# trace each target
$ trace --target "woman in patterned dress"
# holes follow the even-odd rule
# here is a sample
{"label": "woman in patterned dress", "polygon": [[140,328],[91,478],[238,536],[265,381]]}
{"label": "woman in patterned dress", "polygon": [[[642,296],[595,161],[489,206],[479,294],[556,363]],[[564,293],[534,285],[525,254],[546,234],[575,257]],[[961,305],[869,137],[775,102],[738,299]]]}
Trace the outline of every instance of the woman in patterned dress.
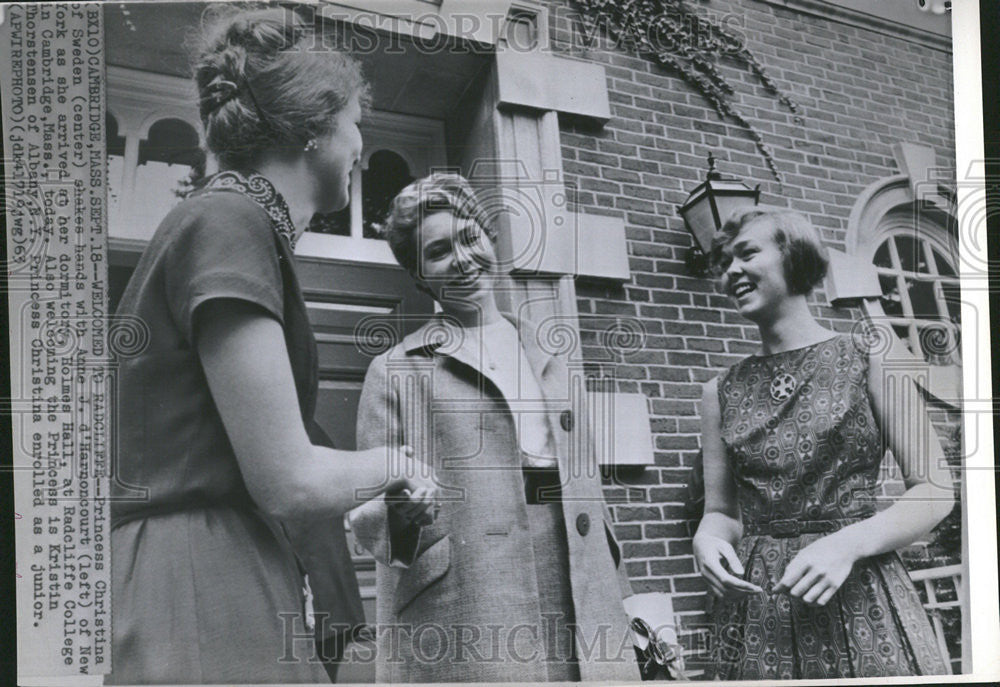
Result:
{"label": "woman in patterned dress", "polygon": [[[777,679],[939,674],[948,672],[919,599],[895,550],[918,539],[945,517],[953,507],[952,484],[939,443],[922,441],[928,420],[919,392],[907,377],[892,372],[859,336],[836,334],[822,327],[809,312],[807,296],[826,274],[827,257],[815,231],[801,214],[756,208],[730,218],[715,239],[711,259],[739,312],[758,326],[762,348],[705,385],[702,412],[706,506],[694,542],[694,552],[715,601],[713,612],[715,666],[721,679]],[[895,504],[879,512],[874,503],[884,449],[891,448],[908,490]]]}
{"label": "woman in patterned dress", "polygon": [[[364,620],[343,537],[341,515],[356,504],[356,491],[410,490],[411,498],[392,504],[405,521],[428,521],[434,486],[417,478],[394,477],[387,469],[385,448],[362,452],[338,451],[313,443],[317,376],[316,349],[294,267],[292,247],[314,213],[335,211],[347,203],[349,173],[362,151],[358,123],[367,90],[356,63],[345,55],[322,49],[290,10],[228,11],[208,27],[196,70],[206,142],[223,170],[166,216],[138,263],[116,315],[142,322],[149,335],[145,349],[119,361],[119,430],[112,504],[113,683],[200,683],[325,682],[329,679],[304,629],[303,577],[288,532],[310,522],[326,528],[319,549],[340,558],[348,568],[326,572],[330,604],[340,610],[331,621],[351,625]],[[405,451],[389,451],[406,463]]]}

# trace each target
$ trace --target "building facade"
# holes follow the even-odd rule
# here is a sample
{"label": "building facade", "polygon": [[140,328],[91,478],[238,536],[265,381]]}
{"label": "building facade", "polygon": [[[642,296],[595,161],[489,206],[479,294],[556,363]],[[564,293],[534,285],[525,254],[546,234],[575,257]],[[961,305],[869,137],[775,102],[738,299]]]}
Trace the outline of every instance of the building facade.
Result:
{"label": "building facade", "polygon": [[[705,177],[710,153],[721,171],[760,189],[760,202],[795,209],[811,219],[836,257],[829,280],[809,301],[823,324],[840,332],[870,321],[893,333],[895,359],[917,371],[954,460],[961,454],[955,428],[960,390],[958,261],[953,201],[955,182],[951,48],[947,18],[921,14],[914,3],[796,0],[712,0],[698,4],[697,13],[738,37],[799,112],[779,101],[752,70],[722,54],[715,67],[733,88],[730,101],[771,150],[773,171],[743,124],[722,116],[682,76],[616,38],[614,27],[595,23],[575,0],[399,1],[362,10],[331,2],[307,8],[333,45],[345,46],[360,59],[373,85],[373,108],[363,127],[365,151],[353,178],[351,207],[336,216],[318,218],[298,246],[302,279],[321,353],[321,422],[341,447],[353,447],[354,418],[364,370],[379,346],[365,344],[366,318],[391,318],[399,335],[418,327],[434,309],[429,300],[412,288],[376,231],[387,200],[408,181],[440,168],[457,169],[474,181],[501,224],[501,255],[511,274],[503,305],[524,310],[546,327],[538,336],[573,353],[589,390],[607,496],[634,591],[668,596],[691,667],[697,670],[707,596],[690,548],[699,513],[699,401],[702,384],[757,348],[755,326],[740,317],[691,259],[693,241],[677,209]],[[191,170],[204,163],[184,44],[204,9],[199,4],[110,5],[106,9],[112,299],[123,286],[139,254]],[[947,605],[935,626],[959,668],[956,567],[936,576],[928,602]],[[911,552],[914,567],[936,568],[961,562],[957,525],[953,525]],[[364,588],[372,593],[373,562],[359,552],[356,562]],[[884,490],[889,497],[902,489],[887,457]]]}

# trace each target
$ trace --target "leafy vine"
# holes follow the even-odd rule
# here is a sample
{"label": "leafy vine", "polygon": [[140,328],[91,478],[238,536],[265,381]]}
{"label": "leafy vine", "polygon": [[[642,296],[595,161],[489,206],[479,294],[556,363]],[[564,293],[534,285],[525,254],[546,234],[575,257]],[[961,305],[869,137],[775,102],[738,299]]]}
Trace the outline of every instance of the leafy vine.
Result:
{"label": "leafy vine", "polygon": [[775,179],[782,181],[771,150],[753,124],[735,108],[730,99],[735,91],[715,65],[719,57],[730,57],[748,67],[768,91],[801,122],[800,108],[773,80],[760,62],[746,47],[742,36],[696,11],[683,0],[571,0],[573,4],[595,30],[604,29],[616,45],[634,51],[642,57],[655,59],[660,65],[679,74],[685,82],[700,93],[724,121],[727,117],[737,123],[751,138]]}

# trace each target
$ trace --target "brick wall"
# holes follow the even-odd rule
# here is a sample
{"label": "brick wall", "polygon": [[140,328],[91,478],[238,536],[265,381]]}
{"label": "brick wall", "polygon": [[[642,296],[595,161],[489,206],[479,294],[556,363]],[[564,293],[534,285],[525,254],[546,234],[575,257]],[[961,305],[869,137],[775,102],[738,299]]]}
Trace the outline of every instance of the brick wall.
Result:
{"label": "brick wall", "polygon": [[[691,557],[691,477],[698,460],[700,388],[703,383],[756,348],[756,327],[736,314],[709,280],[687,275],[683,259],[692,242],[676,209],[704,177],[708,153],[715,153],[720,170],[762,187],[761,202],[790,207],[810,217],[829,245],[843,250],[849,215],[862,189],[881,178],[899,174],[890,147],[899,140],[934,146],[940,166],[954,166],[951,54],[909,40],[806,15],[755,0],[712,0],[697,6],[746,36],[748,47],[782,88],[801,106],[802,123],[768,94],[748,70],[723,60],[718,66],[738,92],[732,97],[738,109],[762,132],[785,179],[782,187],[773,179],[750,139],[738,126],[720,120],[706,102],[675,75],[611,45],[605,35],[588,47],[581,45],[581,19],[565,0],[551,4],[550,35],[553,50],[605,65],[613,118],[602,128],[564,118],[560,122],[564,177],[580,211],[625,218],[632,279],[623,284],[578,282],[577,290],[583,342],[594,374],[614,374],[619,391],[642,392],[649,398],[656,468],[606,481],[634,590],[672,592],[675,610],[694,626],[704,619],[705,589]],[[615,317],[639,319],[647,333],[643,349],[616,362],[603,361],[598,333]],[[838,331],[847,331],[858,313],[830,308],[821,291],[812,297],[813,310],[823,324]]]}

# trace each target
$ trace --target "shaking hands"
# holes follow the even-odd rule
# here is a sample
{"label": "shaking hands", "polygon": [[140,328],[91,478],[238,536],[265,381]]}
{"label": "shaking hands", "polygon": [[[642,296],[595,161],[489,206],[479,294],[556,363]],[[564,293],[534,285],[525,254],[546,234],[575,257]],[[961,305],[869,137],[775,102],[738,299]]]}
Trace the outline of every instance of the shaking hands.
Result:
{"label": "shaking hands", "polygon": [[433,524],[439,514],[440,508],[438,488],[434,481],[430,466],[414,457],[413,449],[408,446],[402,446],[402,462],[404,469],[403,486],[386,492],[385,499],[393,515],[407,523],[419,526],[427,526]]}

